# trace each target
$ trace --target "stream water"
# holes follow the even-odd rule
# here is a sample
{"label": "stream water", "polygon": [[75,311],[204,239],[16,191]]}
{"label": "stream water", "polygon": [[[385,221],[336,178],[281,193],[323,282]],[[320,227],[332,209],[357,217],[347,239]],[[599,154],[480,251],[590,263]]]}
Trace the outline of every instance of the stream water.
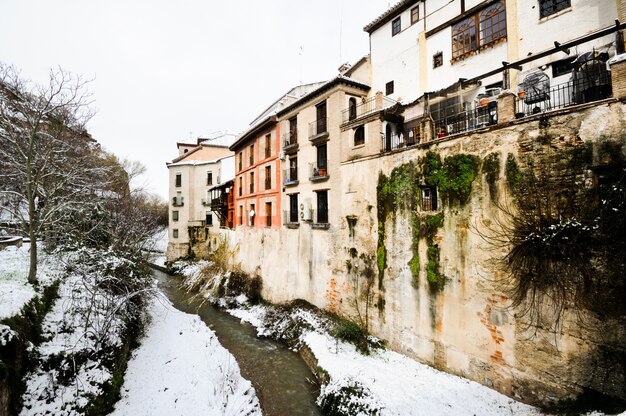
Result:
{"label": "stream water", "polygon": [[189,313],[198,315],[216,334],[221,344],[232,353],[239,364],[242,376],[251,381],[254,386],[264,414],[269,416],[320,415],[319,408],[314,404],[319,387],[314,381],[315,377],[299,355],[280,343],[267,339],[257,338],[255,328],[224,312],[207,303],[201,305],[199,301],[190,301],[190,295],[178,287],[180,278],[155,270],[154,275],[158,279],[160,288],[167,296],[177,309]]}

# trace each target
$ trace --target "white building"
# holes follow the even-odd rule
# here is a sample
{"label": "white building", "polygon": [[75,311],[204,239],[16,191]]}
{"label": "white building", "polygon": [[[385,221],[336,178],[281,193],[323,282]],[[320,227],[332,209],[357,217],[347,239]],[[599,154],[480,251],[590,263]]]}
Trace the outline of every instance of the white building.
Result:
{"label": "white building", "polygon": [[183,143],[177,143],[179,156],[167,165],[169,172],[169,215],[167,260],[171,261],[189,254],[190,237],[189,232],[189,227],[219,227],[219,219],[211,210],[211,196],[209,190],[213,187],[233,179],[234,175],[234,155],[228,148],[228,142],[231,138],[223,136],[216,139],[207,139],[199,138],[195,144]]}

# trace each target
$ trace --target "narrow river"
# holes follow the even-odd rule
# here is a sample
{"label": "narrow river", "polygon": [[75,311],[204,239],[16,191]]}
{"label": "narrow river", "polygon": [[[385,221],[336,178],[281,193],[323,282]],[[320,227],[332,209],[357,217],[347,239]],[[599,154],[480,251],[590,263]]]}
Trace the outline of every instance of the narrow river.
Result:
{"label": "narrow river", "polygon": [[264,415],[273,416],[310,415],[321,415],[319,408],[314,404],[319,387],[314,381],[314,376],[299,355],[278,342],[257,337],[255,328],[248,324],[241,323],[239,319],[206,303],[202,305],[197,301],[189,301],[190,295],[178,288],[180,278],[155,270],[153,275],[158,279],[160,289],[164,292],[177,309],[189,313],[198,315],[216,334],[221,344],[233,354],[240,367],[242,376],[251,381],[259,398]]}

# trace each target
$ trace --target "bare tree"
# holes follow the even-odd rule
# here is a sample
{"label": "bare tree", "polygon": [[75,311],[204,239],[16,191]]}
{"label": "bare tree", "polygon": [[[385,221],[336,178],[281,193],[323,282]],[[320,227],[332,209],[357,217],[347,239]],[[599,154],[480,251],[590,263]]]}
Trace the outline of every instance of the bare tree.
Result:
{"label": "bare tree", "polygon": [[9,210],[12,215],[19,220],[31,243],[28,282],[36,283],[38,245],[36,240],[47,230],[51,230],[67,217],[64,212],[73,204],[83,201],[86,193],[92,192],[94,175],[85,174],[95,152],[99,152],[99,147],[85,130],[85,124],[93,114],[90,108],[92,101],[87,88],[88,82],[61,69],[50,70],[48,84],[44,86],[25,81],[14,67],[0,64],[0,194],[8,195],[11,203],[1,209]]}

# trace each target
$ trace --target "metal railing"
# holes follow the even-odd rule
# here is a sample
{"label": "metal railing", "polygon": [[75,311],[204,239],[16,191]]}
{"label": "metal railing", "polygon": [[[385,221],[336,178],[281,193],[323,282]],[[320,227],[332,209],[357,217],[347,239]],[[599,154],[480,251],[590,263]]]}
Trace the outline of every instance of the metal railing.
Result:
{"label": "metal railing", "polygon": [[591,79],[586,78],[577,80],[571,80],[565,83],[556,85],[545,90],[528,92],[529,91],[520,91],[516,100],[516,118],[520,118],[533,115],[564,108],[569,106],[587,103],[608,98],[612,96],[612,86],[609,72],[607,72]]}
{"label": "metal railing", "polygon": [[390,136],[383,134],[381,137],[381,148],[383,152],[386,152],[394,150],[413,146],[419,144],[421,141],[421,130],[418,128],[414,128],[412,129],[408,129],[401,133],[393,134]]}
{"label": "metal railing", "polygon": [[311,180],[326,178],[328,177],[327,162],[326,163],[325,161],[323,165],[313,162],[315,163],[309,163],[309,176]]}
{"label": "metal railing", "polygon": [[497,101],[489,101],[487,105],[468,110],[449,116],[439,119],[435,119],[433,122],[435,138],[442,138],[451,135],[461,133],[496,124],[497,122]]}
{"label": "metal railing", "polygon": [[286,224],[295,224],[299,223],[299,211],[297,210],[294,211],[290,210],[284,210],[283,213],[283,223]]}
{"label": "metal railing", "polygon": [[323,117],[325,118],[320,118],[313,122],[309,123],[309,138],[313,137],[320,134],[328,132],[327,131],[327,117]]}
{"label": "metal railing", "polygon": [[396,101],[387,97],[382,97],[382,99],[377,105],[376,101],[376,97],[373,97],[353,107],[349,107],[346,109],[342,110],[342,124],[344,124],[380,110],[388,108],[396,104]]}
{"label": "metal railing", "polygon": [[283,170],[283,184],[290,184],[298,181],[297,168],[298,167],[292,167],[287,169]]}
{"label": "metal railing", "polygon": [[292,146],[298,144],[297,137],[297,131],[292,131],[294,132],[284,133],[282,136],[283,143],[284,147]]}

